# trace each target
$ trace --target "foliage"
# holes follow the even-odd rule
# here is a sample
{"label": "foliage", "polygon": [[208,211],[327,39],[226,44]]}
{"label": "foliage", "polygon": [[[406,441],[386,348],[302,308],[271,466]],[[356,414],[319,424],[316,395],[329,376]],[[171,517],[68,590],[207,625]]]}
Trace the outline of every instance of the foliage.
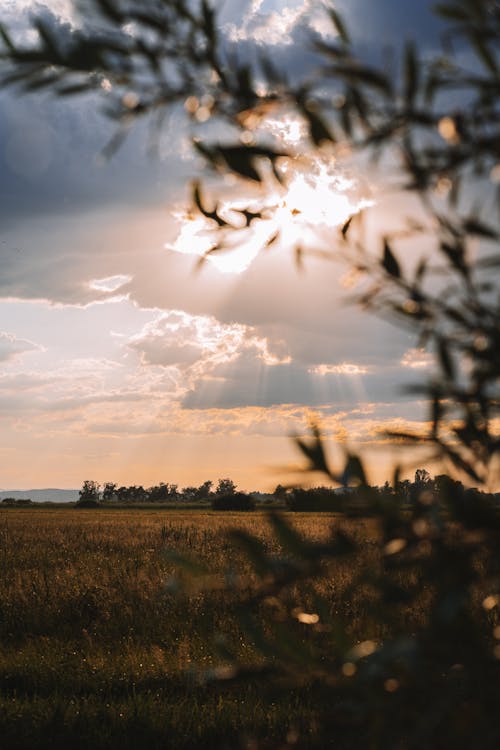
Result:
{"label": "foliage", "polygon": [[255,509],[255,504],[251,496],[242,492],[231,492],[227,493],[221,492],[216,492],[211,501],[211,507],[214,510],[250,511]]}
{"label": "foliage", "polygon": [[22,507],[29,506],[33,504],[31,499],[27,498],[20,498],[6,497],[1,500],[3,505],[11,507],[17,506],[18,507]]}
{"label": "foliage", "polygon": [[234,482],[229,478],[220,478],[215,491],[216,495],[230,495],[235,494],[236,490],[236,486]]}
{"label": "foliage", "polygon": [[84,480],[82,487],[79,491],[79,499],[77,503],[78,507],[94,507],[98,505],[101,497],[99,483],[93,480]]}

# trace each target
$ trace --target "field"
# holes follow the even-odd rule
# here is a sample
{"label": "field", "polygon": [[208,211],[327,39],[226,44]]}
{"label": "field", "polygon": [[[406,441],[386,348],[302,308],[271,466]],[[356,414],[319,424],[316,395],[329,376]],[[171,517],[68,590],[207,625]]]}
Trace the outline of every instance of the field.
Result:
{"label": "field", "polygon": [[[263,513],[217,513],[210,511],[32,509],[4,509],[0,514],[0,728],[3,748],[133,748],[139,745],[150,748],[232,747],[244,740],[250,747],[255,733],[279,744],[299,726],[303,732],[313,732],[319,697],[311,686],[275,693],[249,681],[224,688],[203,683],[198,674],[221,663],[213,648],[214,637],[222,632],[236,644],[240,655],[251,662],[254,657],[251,645],[243,640],[234,617],[234,598],[226,592],[195,590],[188,596],[178,596],[171,585],[174,568],[171,553],[187,553],[207,563],[211,571],[243,570],[245,562],[225,537],[225,530],[236,525],[246,528],[271,545],[268,526]],[[334,520],[326,514],[295,517],[294,524],[310,538],[322,538]],[[360,534],[370,535],[366,525],[358,524]]]}
{"label": "field", "polygon": [[[309,541],[352,539],[351,552],[332,557],[322,575],[296,580],[274,590],[275,582],[289,574],[294,557],[286,557],[297,541],[271,529],[266,514],[164,509],[55,509],[41,507],[0,510],[0,732],[2,750],[138,748],[184,750],[202,748],[286,748],[356,750],[360,748],[468,748],[481,735],[481,748],[500,747],[495,685],[500,685],[498,597],[491,594],[499,576],[497,533],[462,532],[452,523],[443,537],[415,538],[394,568],[390,562],[402,539],[393,540],[389,556],[375,520],[320,514],[285,514],[293,527]],[[259,565],[268,554],[278,561],[269,587]],[[247,550],[227,533],[236,526],[253,534]],[[243,667],[243,673],[233,672],[232,663]],[[182,568],[179,561],[183,556],[191,561]]]}

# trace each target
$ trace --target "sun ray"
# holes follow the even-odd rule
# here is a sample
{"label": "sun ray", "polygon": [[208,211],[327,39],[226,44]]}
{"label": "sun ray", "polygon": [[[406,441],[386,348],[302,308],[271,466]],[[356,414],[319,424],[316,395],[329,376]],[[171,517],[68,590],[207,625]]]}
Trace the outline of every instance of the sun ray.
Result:
{"label": "sun ray", "polygon": [[282,170],[287,182],[286,187],[266,186],[264,195],[248,197],[242,194],[221,201],[218,207],[218,215],[230,224],[225,228],[216,227],[213,219],[183,211],[172,214],[181,226],[174,242],[165,246],[175,252],[202,257],[221,272],[239,274],[247,269],[265,246],[272,242],[283,247],[291,248],[299,244],[306,247],[326,244],[330,238],[329,230],[339,227],[360,210],[374,204],[371,199],[361,195],[360,185],[356,179],[342,175],[331,158],[316,155],[313,157],[298,157],[283,164]]}

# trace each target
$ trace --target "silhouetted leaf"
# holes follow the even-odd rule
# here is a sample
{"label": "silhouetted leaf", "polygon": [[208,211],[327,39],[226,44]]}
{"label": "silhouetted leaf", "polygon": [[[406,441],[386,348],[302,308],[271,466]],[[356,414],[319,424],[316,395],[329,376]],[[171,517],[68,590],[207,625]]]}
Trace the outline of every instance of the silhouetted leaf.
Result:
{"label": "silhouetted leaf", "polygon": [[313,470],[330,474],[330,472],[323,446],[322,437],[315,431],[313,439],[307,442],[298,437],[295,438],[295,442],[297,446],[302,452],[308,460],[310,469]]}
{"label": "silhouetted leaf", "polygon": [[493,73],[498,74],[498,68],[495,56],[488,46],[482,32],[478,30],[479,31],[474,31],[469,34],[469,38],[479,58],[483,63],[485,67]]}
{"label": "silhouetted leaf", "polygon": [[328,12],[336,30],[338,34],[341,39],[346,45],[350,44],[350,38],[345,25],[341,17],[337,11],[333,8],[329,8]]}
{"label": "silhouetted leaf", "polygon": [[446,340],[443,338],[439,338],[437,342],[438,348],[439,361],[442,369],[448,379],[453,379],[455,374],[455,370],[453,360],[450,354]]}
{"label": "silhouetted leaf", "polygon": [[285,551],[299,559],[309,559],[311,552],[311,547],[282,515],[275,513],[270,513],[269,520],[276,536]]}
{"label": "silhouetted leaf", "polygon": [[353,220],[353,216],[351,216],[343,225],[341,229],[341,233],[344,239],[346,239]]}
{"label": "silhouetted leaf", "polygon": [[401,276],[400,266],[391,249],[387,239],[384,239],[384,247],[383,254],[382,265],[388,274],[396,278],[400,278]]}
{"label": "silhouetted leaf", "polygon": [[475,235],[486,238],[491,239],[498,239],[498,232],[490,226],[485,224],[479,220],[473,217],[471,217],[464,221],[464,230],[469,234]]}
{"label": "silhouetted leaf", "polygon": [[455,4],[451,5],[443,4],[440,3],[433,6],[433,11],[443,18],[450,20],[461,21],[467,20],[468,16],[467,11],[459,7]]}
{"label": "silhouetted leaf", "polygon": [[272,570],[271,562],[266,553],[265,546],[261,541],[242,529],[231,529],[228,533],[228,538],[245,553],[252,564],[256,572],[260,577],[264,577],[270,574]]}
{"label": "silhouetted leaf", "polygon": [[368,485],[364,468],[363,463],[359,456],[352,454],[348,454],[347,461],[342,476],[342,483],[347,486],[352,484],[364,486]]}
{"label": "silhouetted leaf", "polygon": [[315,145],[320,146],[324,141],[335,142],[335,139],[331,131],[327,126],[322,118],[315,112],[305,107],[304,107],[302,111],[308,122],[310,136]]}
{"label": "silhouetted leaf", "polygon": [[99,9],[104,17],[113,22],[120,24],[123,22],[123,15],[116,0],[96,0]]}
{"label": "silhouetted leaf", "polygon": [[418,84],[418,78],[419,64],[414,43],[408,42],[405,47],[404,70],[404,96],[405,100],[410,107],[413,103],[417,92]]}
{"label": "silhouetted leaf", "polygon": [[12,41],[9,34],[6,29],[4,25],[0,23],[0,36],[3,40],[5,44],[10,51],[11,52],[15,52],[15,46]]}
{"label": "silhouetted leaf", "polygon": [[274,233],[271,236],[266,242],[265,247],[267,248],[274,244],[278,239],[280,235],[280,231],[279,230]]}
{"label": "silhouetted leaf", "polygon": [[204,30],[210,42],[214,47],[216,38],[216,29],[214,17],[214,11],[206,0],[202,0],[202,9],[204,25]]}

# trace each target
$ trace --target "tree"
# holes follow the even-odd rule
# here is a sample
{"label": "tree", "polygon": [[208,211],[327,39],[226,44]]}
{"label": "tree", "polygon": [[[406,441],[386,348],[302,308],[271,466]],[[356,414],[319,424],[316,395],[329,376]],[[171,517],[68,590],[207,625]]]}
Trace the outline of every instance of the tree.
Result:
{"label": "tree", "polygon": [[425,469],[417,469],[415,472],[414,483],[418,486],[423,486],[427,485],[431,482],[431,478],[429,472]]}
{"label": "tree", "polygon": [[286,500],[288,491],[288,488],[282,485],[283,484],[278,484],[275,488],[273,494],[274,498],[281,501]]}
{"label": "tree", "polygon": [[93,480],[84,480],[82,487],[79,491],[79,497],[78,504],[90,504],[94,505],[99,503],[100,497],[100,487],[99,483]]}
{"label": "tree", "polygon": [[212,510],[229,511],[250,511],[255,509],[255,503],[252,497],[246,493],[233,491],[228,493],[220,493],[216,492],[213,496],[211,503]]}
{"label": "tree", "polygon": [[102,492],[102,499],[105,503],[116,499],[116,495],[117,485],[114,483],[108,482],[104,484]]}
{"label": "tree", "polygon": [[235,494],[236,490],[236,485],[231,479],[227,478],[218,479],[218,483],[215,492],[216,495],[231,495]]}

